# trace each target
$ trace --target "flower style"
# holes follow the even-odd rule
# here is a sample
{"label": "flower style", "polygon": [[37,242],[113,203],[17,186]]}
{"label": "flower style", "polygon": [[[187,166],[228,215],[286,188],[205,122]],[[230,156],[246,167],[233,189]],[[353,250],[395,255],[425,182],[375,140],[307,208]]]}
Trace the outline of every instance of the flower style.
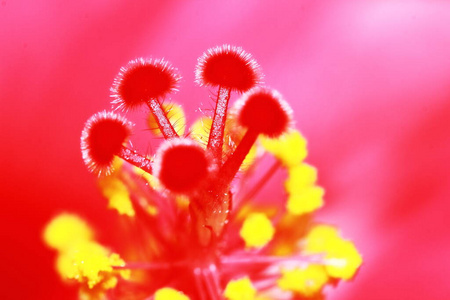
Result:
{"label": "flower style", "polygon": [[[255,60],[240,48],[226,45],[207,50],[197,63],[196,76],[198,85],[217,88],[216,108],[212,117],[204,116],[184,134],[185,117],[180,105],[162,103],[164,95],[175,92],[180,75],[167,61],[138,59],[122,68],[111,90],[115,109],[123,112],[145,104],[150,110],[149,125],[154,133],[165,138],[154,156],[139,154],[128,142],[133,125],[117,112],[100,112],[88,120],[82,133],[81,142],[82,155],[89,170],[98,175],[99,186],[110,207],[130,221],[130,234],[134,242],[129,253],[118,255],[95,241],[92,230],[83,220],[72,214],[59,215],[46,228],[44,237],[48,245],[58,251],[57,269],[63,278],[80,283],[80,294],[83,299],[201,299],[322,299],[325,295],[324,288],[353,278],[363,261],[352,242],[343,238],[335,227],[315,222],[312,214],[323,205],[324,190],[316,185],[317,169],[303,162],[307,155],[306,140],[293,126],[292,110],[278,91],[260,85],[262,74]],[[285,188],[287,199],[268,204],[260,201],[259,193],[274,174],[282,169],[286,170]],[[231,92],[243,93],[228,114]],[[265,167],[270,160],[273,166]]]}

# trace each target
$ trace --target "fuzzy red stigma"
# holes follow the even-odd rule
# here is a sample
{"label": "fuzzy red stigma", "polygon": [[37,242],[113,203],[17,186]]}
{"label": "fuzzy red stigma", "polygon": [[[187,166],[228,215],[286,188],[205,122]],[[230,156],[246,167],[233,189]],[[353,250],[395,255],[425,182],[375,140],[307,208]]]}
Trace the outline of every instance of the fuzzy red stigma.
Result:
{"label": "fuzzy red stigma", "polygon": [[231,183],[243,161],[256,141],[259,134],[263,134],[273,138],[279,136],[288,130],[291,125],[291,121],[292,111],[289,105],[283,100],[281,95],[277,91],[266,88],[259,87],[251,90],[243,95],[241,99],[236,104],[236,113],[238,122],[248,129],[246,133],[236,149],[223,165],[219,172],[219,176],[221,179],[225,188]]}
{"label": "fuzzy red stigma", "polygon": [[115,155],[117,155],[121,152],[124,142],[127,140],[131,133],[132,124],[121,116],[112,112],[103,111],[94,115],[87,121],[81,136],[81,145],[82,155],[85,163],[91,171],[100,175],[110,173],[113,160]]}
{"label": "fuzzy red stigma", "polygon": [[155,160],[154,173],[165,187],[172,192],[184,194],[194,191],[208,175],[210,163],[208,158],[203,148],[192,140],[186,139],[175,139],[165,142],[159,149]]}
{"label": "fuzzy red stigma", "polygon": [[272,138],[277,137],[284,133],[291,125],[292,108],[283,100],[281,95],[277,91],[267,88],[258,87],[260,88],[255,88],[243,95],[237,104],[237,114],[239,123],[251,130]]}
{"label": "fuzzy red stigma", "polygon": [[250,89],[256,85],[261,81],[262,77],[259,66],[249,53],[246,53],[242,48],[228,45],[224,45],[209,49],[198,59],[198,63],[196,69],[196,82],[201,85],[210,86],[219,86],[233,91],[244,92]]}
{"label": "fuzzy red stigma", "polygon": [[126,66],[121,68],[119,73],[115,79],[111,90],[113,101],[117,109],[126,110],[136,108],[144,104],[148,103],[148,100],[162,98],[167,94],[177,91],[177,87],[178,82],[181,78],[176,69],[166,61],[158,59],[146,59],[141,58],[130,61]]}

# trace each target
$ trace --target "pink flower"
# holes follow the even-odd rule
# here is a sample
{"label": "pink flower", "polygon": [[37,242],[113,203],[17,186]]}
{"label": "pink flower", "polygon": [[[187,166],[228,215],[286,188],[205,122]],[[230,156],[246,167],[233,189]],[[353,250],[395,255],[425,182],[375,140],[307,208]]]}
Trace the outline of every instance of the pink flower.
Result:
{"label": "pink flower", "polygon": [[[449,114],[448,97],[449,10],[445,1],[366,1],[358,3],[343,0],[330,3],[299,1],[257,1],[195,2],[190,3],[150,1],[128,3],[110,2],[68,2],[61,5],[55,1],[4,1],[0,2],[1,52],[0,92],[2,99],[0,134],[4,143],[0,157],[2,173],[2,234],[6,259],[2,295],[5,299],[75,299],[75,290],[61,286],[52,265],[55,257],[42,244],[40,236],[44,224],[57,213],[67,210],[80,214],[97,229],[99,241],[121,253],[125,252],[126,242],[113,212],[103,210],[106,202],[100,196],[80,157],[78,146],[83,123],[95,112],[107,109],[108,90],[117,71],[133,57],[153,55],[167,58],[184,72],[176,100],[182,103],[190,121],[197,119],[202,111],[209,110],[208,91],[191,85],[196,58],[207,48],[224,42],[241,45],[252,54],[264,68],[266,82],[281,91],[294,110],[297,126],[308,139],[310,152],[308,161],[319,169],[319,184],[326,188],[325,206],[318,214],[319,219],[333,223],[352,239],[364,255],[365,265],[352,284],[342,284],[330,294],[331,299],[378,299],[382,298],[441,299],[450,293],[444,279],[448,277],[445,256],[449,249],[445,214],[448,210],[449,189],[446,180],[449,146],[446,122]],[[143,126],[140,118],[130,115],[130,120],[137,122],[132,139],[136,147],[153,154],[157,143],[139,140]],[[283,199],[282,173],[261,193],[269,199]]]}

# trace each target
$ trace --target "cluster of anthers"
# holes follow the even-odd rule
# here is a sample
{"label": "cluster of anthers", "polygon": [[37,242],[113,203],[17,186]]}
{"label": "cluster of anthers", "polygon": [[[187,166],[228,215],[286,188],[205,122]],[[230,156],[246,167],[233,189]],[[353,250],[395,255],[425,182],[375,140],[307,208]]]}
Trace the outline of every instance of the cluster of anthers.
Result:
{"label": "cluster of anthers", "polygon": [[[184,134],[185,118],[180,105],[161,102],[168,94],[176,92],[181,75],[167,61],[155,59],[135,59],[121,69],[111,89],[114,111],[96,113],[87,122],[81,136],[82,156],[89,170],[98,175],[99,185],[110,206],[127,220],[130,229],[128,250],[120,256],[94,240],[93,230],[77,215],[66,213],[58,216],[48,224],[43,234],[47,244],[58,251],[57,268],[64,280],[80,282],[80,299],[153,299],[158,300],[213,299],[322,299],[326,293],[326,287],[336,285],[339,281],[352,279],[362,263],[361,257],[351,241],[344,239],[335,227],[314,222],[313,213],[323,205],[323,189],[316,185],[317,173],[315,168],[303,162],[307,154],[305,138],[293,127],[292,110],[279,92],[261,85],[262,73],[253,57],[238,47],[224,45],[207,50],[198,60],[195,74],[198,85],[217,89],[214,116],[204,116]],[[150,111],[148,123],[154,134],[163,136],[164,140],[154,155],[139,154],[128,141],[134,126],[120,113],[146,105]],[[271,196],[259,193],[275,173],[284,170],[287,175],[285,183],[286,199],[272,201]],[[229,113],[228,108],[232,92],[241,95]]]}

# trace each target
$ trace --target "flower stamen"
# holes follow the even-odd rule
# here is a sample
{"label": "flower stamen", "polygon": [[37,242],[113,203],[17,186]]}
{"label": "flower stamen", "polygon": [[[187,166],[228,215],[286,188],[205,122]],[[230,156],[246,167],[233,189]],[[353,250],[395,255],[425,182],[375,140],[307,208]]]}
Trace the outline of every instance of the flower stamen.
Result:
{"label": "flower stamen", "polygon": [[196,80],[199,85],[204,86],[219,86],[218,93],[214,115],[209,137],[207,148],[214,158],[219,167],[222,163],[222,156],[224,136],[224,131],[227,114],[228,105],[231,91],[244,92],[257,85],[261,80],[262,76],[258,65],[251,55],[245,52],[242,48],[228,45],[224,45],[209,49],[199,58],[196,71]]}
{"label": "flower stamen", "polygon": [[94,115],[87,121],[81,137],[81,147],[83,158],[86,164],[91,171],[99,175],[109,175],[113,170],[113,160],[116,155],[148,173],[152,173],[151,161],[150,159],[137,153],[137,152],[128,148],[124,145],[131,133],[132,124],[123,117],[112,112],[103,111]]}
{"label": "flower stamen", "polygon": [[278,92],[267,88],[256,88],[243,95],[237,104],[237,117],[240,124],[247,127],[247,131],[235,151],[227,160],[222,167],[219,172],[222,181],[225,186],[229,185],[236,175],[242,163],[260,134],[270,137],[277,137],[286,132],[291,125],[291,117],[292,113],[290,108]]}
{"label": "flower stamen", "polygon": [[169,139],[179,137],[169,119],[166,112],[159,100],[169,93],[176,92],[178,83],[181,78],[176,69],[171,66],[167,61],[163,60],[144,59],[140,58],[129,62],[125,67],[121,68],[119,73],[115,80],[111,90],[113,99],[112,103],[119,109],[125,111],[139,107],[143,104],[147,105],[154,116],[159,127],[165,139]]}

